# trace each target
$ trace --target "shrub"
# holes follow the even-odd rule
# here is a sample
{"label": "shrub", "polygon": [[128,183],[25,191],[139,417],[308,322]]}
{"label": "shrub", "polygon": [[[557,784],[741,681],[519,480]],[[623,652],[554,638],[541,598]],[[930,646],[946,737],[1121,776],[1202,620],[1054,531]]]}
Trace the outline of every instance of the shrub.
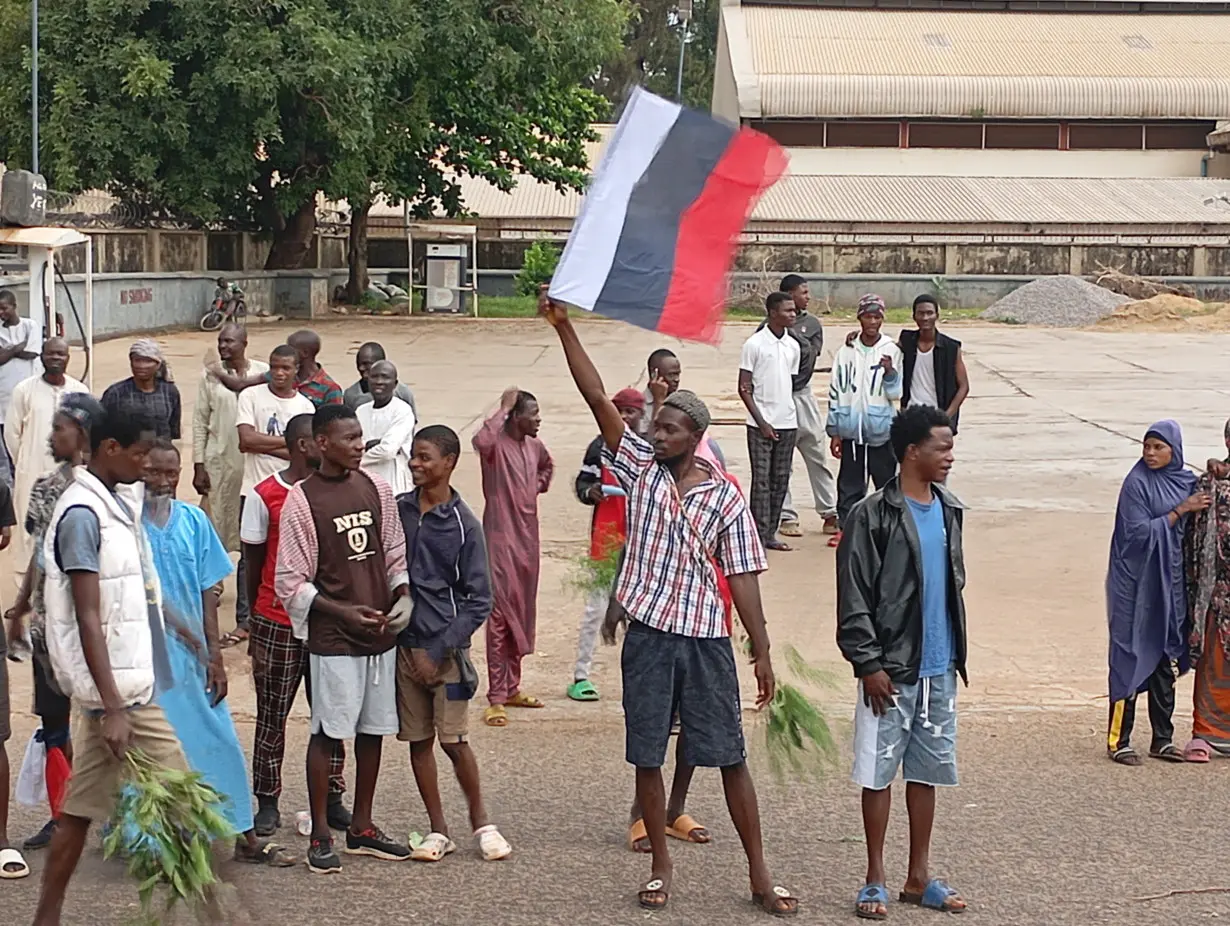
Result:
{"label": "shrub", "polygon": [[559,261],[560,251],[556,245],[548,241],[538,240],[525,252],[522,266],[515,279],[516,290],[518,294],[526,296],[536,296],[541,284],[549,281]]}

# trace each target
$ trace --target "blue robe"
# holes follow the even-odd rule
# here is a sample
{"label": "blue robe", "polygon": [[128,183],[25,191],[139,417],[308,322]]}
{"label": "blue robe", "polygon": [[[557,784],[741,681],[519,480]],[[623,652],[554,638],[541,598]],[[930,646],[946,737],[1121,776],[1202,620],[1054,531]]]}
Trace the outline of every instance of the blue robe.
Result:
{"label": "blue robe", "polygon": [[[206,672],[202,657],[188,647],[168,622],[166,638],[174,680],[172,687],[156,698],[180,740],[189,765],[224,798],[219,810],[237,833],[244,833],[254,826],[246,759],[225,699],[214,707],[206,690]],[[201,595],[233,572],[231,561],[206,514],[198,507],[175,501],[166,526],[160,528],[147,519],[143,522],[162,589],[163,609],[192,631],[205,653],[204,613]]]}
{"label": "blue robe", "polygon": [[1181,430],[1176,422],[1166,419],[1153,425],[1145,435],[1160,438],[1172,448],[1172,461],[1160,470],[1151,470],[1142,459],[1137,462],[1124,481],[1118,501],[1106,585],[1109,638],[1109,694],[1112,705],[1145,689],[1149,677],[1165,657],[1178,662],[1180,674],[1191,667],[1184,631],[1186,616],[1186,589],[1183,571],[1183,532],[1189,516],[1182,516],[1171,526],[1168,514],[1196,491],[1197,477],[1184,467]]}

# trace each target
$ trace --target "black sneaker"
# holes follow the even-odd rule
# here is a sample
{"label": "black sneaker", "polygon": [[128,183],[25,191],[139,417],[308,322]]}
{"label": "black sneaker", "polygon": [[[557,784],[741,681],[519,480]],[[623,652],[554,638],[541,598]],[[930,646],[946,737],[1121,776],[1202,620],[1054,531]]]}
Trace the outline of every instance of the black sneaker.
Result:
{"label": "black sneaker", "polygon": [[315,874],[333,874],[340,873],[342,868],[341,860],[334,850],[330,839],[312,839],[307,855],[307,865],[310,871]]}
{"label": "black sneaker", "polygon": [[327,812],[326,821],[329,828],[338,831],[348,831],[352,824],[352,812],[345,807],[339,796],[336,801],[330,800],[327,806]]}
{"label": "black sneaker", "polygon": [[35,851],[45,848],[50,844],[53,835],[56,829],[56,822],[54,819],[48,821],[38,833],[28,838],[23,843],[21,848],[25,851]]}
{"label": "black sneaker", "polygon": [[345,853],[355,855],[365,855],[385,860],[398,861],[410,859],[411,851],[407,846],[393,842],[374,825],[361,833],[347,832]]}
{"label": "black sneaker", "polygon": [[255,834],[259,837],[271,837],[281,825],[281,821],[279,809],[276,803],[264,803],[259,806],[254,818],[254,824]]}

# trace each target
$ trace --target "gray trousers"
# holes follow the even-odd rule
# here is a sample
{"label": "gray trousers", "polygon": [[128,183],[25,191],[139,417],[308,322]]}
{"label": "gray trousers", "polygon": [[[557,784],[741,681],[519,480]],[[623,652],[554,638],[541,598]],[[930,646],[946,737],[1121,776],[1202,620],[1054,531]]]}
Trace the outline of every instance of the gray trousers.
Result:
{"label": "gray trousers", "polygon": [[[829,440],[817,402],[810,388],[793,394],[798,422],[796,440],[796,448],[804,459],[816,511],[823,517],[835,516],[837,498],[835,478],[827,466]],[[798,521],[798,512],[793,504],[791,492],[788,487],[781,518],[782,523]]]}
{"label": "gray trousers", "polygon": [[591,671],[595,651],[601,627],[606,615],[611,594],[610,590],[593,590],[588,594],[579,630],[577,656],[574,672],[574,682],[588,679]]}

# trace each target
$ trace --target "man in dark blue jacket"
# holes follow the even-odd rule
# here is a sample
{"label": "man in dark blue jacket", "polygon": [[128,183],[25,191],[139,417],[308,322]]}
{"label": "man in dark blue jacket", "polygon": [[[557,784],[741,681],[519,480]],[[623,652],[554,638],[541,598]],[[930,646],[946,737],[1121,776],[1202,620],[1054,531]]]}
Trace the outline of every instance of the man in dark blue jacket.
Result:
{"label": "man in dark blue jacket", "polygon": [[398,636],[397,689],[400,740],[409,742],[412,769],[430,820],[431,832],[412,852],[412,860],[437,861],[457,849],[448,834],[439,791],[433,745],[437,737],[451,762],[469,807],[471,825],[483,858],[491,861],[509,856],[512,848],[488,818],[481,794],[476,756],[468,743],[468,707],[479,681],[469,656],[471,637],[491,615],[492,599],[486,546],[481,523],[449,483],[461,452],[458,435],[445,425],[423,427],[415,436],[410,464],[415,489],[397,499],[406,539],[412,608],[408,624]]}

